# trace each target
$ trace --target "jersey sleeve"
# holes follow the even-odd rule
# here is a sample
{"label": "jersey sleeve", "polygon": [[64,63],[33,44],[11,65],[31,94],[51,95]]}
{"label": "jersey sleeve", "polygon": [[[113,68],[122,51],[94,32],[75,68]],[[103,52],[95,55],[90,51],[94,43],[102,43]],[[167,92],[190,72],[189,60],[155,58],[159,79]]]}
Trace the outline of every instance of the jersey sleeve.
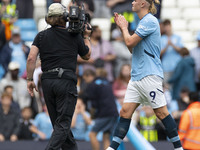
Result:
{"label": "jersey sleeve", "polygon": [[140,22],[135,32],[137,35],[144,39],[144,38],[152,33],[156,30],[157,26],[155,22],[150,20],[145,19],[145,20],[140,21]]}
{"label": "jersey sleeve", "polygon": [[34,39],[33,43],[31,44],[37,47],[38,48],[40,48],[40,42],[39,44],[40,36],[41,33],[38,33]]}
{"label": "jersey sleeve", "polygon": [[78,38],[78,45],[79,43],[78,48],[78,54],[81,56],[85,56],[89,51],[89,47],[85,45],[83,38],[79,35]]}

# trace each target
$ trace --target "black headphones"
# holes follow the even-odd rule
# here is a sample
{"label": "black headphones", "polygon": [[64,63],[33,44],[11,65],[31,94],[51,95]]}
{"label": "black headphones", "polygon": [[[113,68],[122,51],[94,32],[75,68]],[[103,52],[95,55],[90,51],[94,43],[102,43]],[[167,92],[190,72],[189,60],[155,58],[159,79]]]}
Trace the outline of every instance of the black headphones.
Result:
{"label": "black headphones", "polygon": [[[63,16],[62,14],[63,18],[62,18],[66,23],[68,21],[67,16],[68,18],[68,12],[66,11],[66,7],[65,6],[61,4],[64,11]],[[45,20],[48,24],[47,19],[49,16],[48,15],[48,11],[47,14],[45,16]]]}
{"label": "black headphones", "polygon": [[61,4],[64,10],[63,17],[63,19],[66,23],[68,20],[67,18],[69,14],[66,10],[68,9],[62,4]]}

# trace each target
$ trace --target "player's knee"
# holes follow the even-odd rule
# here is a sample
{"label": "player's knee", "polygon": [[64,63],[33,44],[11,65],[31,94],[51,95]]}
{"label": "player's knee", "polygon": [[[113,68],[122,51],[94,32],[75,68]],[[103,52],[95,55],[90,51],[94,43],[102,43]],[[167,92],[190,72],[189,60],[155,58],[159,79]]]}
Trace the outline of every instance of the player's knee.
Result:
{"label": "player's knee", "polygon": [[168,116],[169,113],[164,112],[160,111],[156,112],[155,113],[158,119],[159,118],[161,120],[165,118],[167,116]]}
{"label": "player's knee", "polygon": [[126,118],[130,119],[132,115],[130,114],[129,109],[126,109],[122,107],[122,109],[120,111],[120,117]]}
{"label": "player's knee", "polygon": [[169,114],[169,113],[166,106],[160,108],[154,109],[154,111],[157,117],[161,120],[168,116]]}

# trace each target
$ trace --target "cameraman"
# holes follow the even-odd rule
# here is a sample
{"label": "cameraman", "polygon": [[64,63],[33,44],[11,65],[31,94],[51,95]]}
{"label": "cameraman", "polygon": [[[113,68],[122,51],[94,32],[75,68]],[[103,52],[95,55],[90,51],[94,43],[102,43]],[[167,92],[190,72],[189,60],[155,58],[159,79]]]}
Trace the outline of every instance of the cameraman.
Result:
{"label": "cameraman", "polygon": [[48,13],[46,17],[46,22],[51,25],[51,28],[45,30],[40,32],[35,38],[30,51],[27,62],[27,87],[29,92],[31,96],[34,96],[33,91],[34,87],[37,91],[37,89],[33,81],[33,74],[35,67],[37,57],[38,53],[40,54],[41,64],[42,69],[43,73],[41,79],[44,96],[50,117],[54,130],[51,137],[49,142],[45,150],[60,150],[61,147],[64,150],[76,150],[77,146],[70,129],[71,122],[75,107],[77,99],[77,94],[76,83],[77,78],[75,72],[76,71],[77,57],[78,53],[83,59],[88,60],[90,57],[91,51],[89,37],[91,31],[85,28],[84,34],[84,41],[80,34],[73,34],[68,32],[66,28],[65,9],[60,3],[54,3],[49,6]]}

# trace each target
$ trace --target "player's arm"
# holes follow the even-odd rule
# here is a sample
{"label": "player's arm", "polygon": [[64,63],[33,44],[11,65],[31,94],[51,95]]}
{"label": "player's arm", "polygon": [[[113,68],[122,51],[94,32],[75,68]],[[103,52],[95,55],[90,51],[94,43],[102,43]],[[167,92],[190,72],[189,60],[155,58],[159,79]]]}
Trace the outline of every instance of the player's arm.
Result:
{"label": "player's arm", "polygon": [[122,33],[124,38],[125,43],[131,53],[132,53],[132,49],[142,40],[142,38],[136,34],[135,33],[132,35],[129,34],[128,29],[122,29]]}
{"label": "player's arm", "polygon": [[128,23],[124,17],[125,16],[119,15],[118,14],[118,13],[113,14],[115,15],[115,21],[117,25],[120,29],[123,35],[124,41],[130,52],[132,53],[132,48],[136,46],[142,39],[141,37],[136,34],[130,35],[128,29]]}

